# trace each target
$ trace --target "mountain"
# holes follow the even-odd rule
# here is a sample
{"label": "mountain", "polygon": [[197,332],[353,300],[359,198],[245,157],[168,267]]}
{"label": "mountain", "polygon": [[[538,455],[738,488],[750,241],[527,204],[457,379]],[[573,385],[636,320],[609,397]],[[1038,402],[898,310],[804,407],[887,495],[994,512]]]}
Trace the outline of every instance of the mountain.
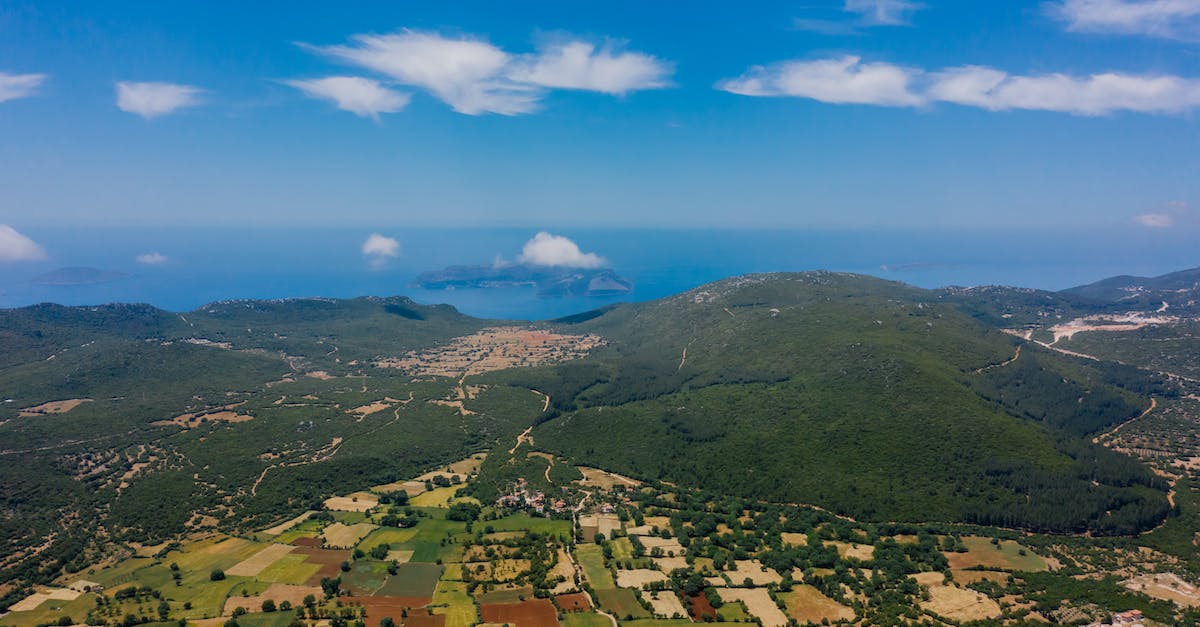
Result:
{"label": "mountain", "polygon": [[127,273],[87,267],[67,267],[58,269],[34,277],[31,282],[35,284],[54,286],[73,286],[103,284],[128,278],[132,275]]}
{"label": "mountain", "polygon": [[525,264],[499,264],[497,265],[451,266],[442,270],[422,273],[414,280],[414,285],[426,289],[487,288],[532,286],[537,288],[539,296],[598,296],[623,294],[632,291],[632,282],[609,269],[591,269]]}
{"label": "mountain", "polygon": [[116,541],[151,544],[211,527],[243,533],[311,508],[327,496],[407,478],[483,449],[496,453],[480,472],[478,494],[486,502],[526,462],[503,454],[527,428],[537,448],[569,460],[720,497],[809,504],[866,521],[975,523],[1058,533],[1131,534],[1158,524],[1169,513],[1165,482],[1137,461],[1092,443],[1096,434],[1141,414],[1155,398],[1177,394],[1168,380],[1132,366],[1065,355],[1003,332],[1004,313],[1077,302],[1076,297],[996,290],[930,291],[864,276],[814,272],[736,277],[656,301],[613,306],[545,323],[480,320],[445,306],[420,305],[406,298],[310,299],[218,302],[191,312],[169,313],[147,305],[41,306],[0,311],[0,543],[6,579],[43,582],[60,568],[82,567]]}
{"label": "mountain", "polygon": [[[863,276],[819,272],[739,277],[658,301],[617,306],[561,329],[604,336],[610,344],[583,360],[549,368],[509,372],[498,378],[547,393],[554,404],[531,435],[540,448],[632,476],[774,501],[810,503],[865,520],[933,520],[977,522],[1052,531],[1130,532],[1166,514],[1161,481],[1127,458],[1090,444],[1086,436],[1139,414],[1149,405],[1142,393],[1164,383],[1135,369],[1090,363],[1024,343],[939,300],[940,294]],[[1024,352],[1010,364],[1019,345]]]}
{"label": "mountain", "polygon": [[1200,267],[1153,277],[1119,276],[1106,279],[1090,284],[1063,290],[1063,294],[1087,298],[1099,302],[1131,308],[1143,308],[1158,309],[1164,304],[1170,309],[1195,311],[1200,300]]}

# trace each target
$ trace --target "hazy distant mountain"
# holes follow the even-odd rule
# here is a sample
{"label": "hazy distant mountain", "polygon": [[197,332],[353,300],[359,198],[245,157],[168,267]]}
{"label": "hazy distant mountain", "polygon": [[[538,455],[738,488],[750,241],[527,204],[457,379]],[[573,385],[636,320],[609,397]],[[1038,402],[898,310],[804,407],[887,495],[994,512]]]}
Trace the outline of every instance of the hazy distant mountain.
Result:
{"label": "hazy distant mountain", "polygon": [[129,278],[130,274],[122,272],[105,270],[88,267],[67,267],[58,269],[34,277],[31,282],[39,285],[62,286],[75,286],[101,284]]}
{"label": "hazy distant mountain", "polygon": [[1139,307],[1159,308],[1165,302],[1169,309],[1194,309],[1200,299],[1200,267],[1153,277],[1121,276],[1109,278],[1090,284],[1067,289],[1062,293],[1088,298],[1100,302],[1116,304],[1127,304]]}
{"label": "hazy distant mountain", "polygon": [[632,290],[632,282],[609,269],[592,269],[543,266],[528,264],[451,266],[441,270],[422,273],[415,279],[415,285],[425,289],[490,288],[531,286],[537,288],[540,296],[593,296],[623,294]]}

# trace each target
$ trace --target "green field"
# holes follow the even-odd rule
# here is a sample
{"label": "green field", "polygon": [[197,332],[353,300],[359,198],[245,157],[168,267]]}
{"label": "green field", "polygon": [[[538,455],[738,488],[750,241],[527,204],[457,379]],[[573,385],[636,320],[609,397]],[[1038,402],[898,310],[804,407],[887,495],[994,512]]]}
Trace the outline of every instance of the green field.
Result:
{"label": "green field", "polygon": [[629,538],[625,537],[614,539],[611,543],[613,558],[622,560],[632,558],[633,552],[633,547]]}
{"label": "green field", "polygon": [[433,596],[443,571],[442,567],[434,564],[416,563],[409,563],[398,565],[396,575],[388,576],[386,581],[378,591],[378,595],[391,596],[402,596],[425,597]]}
{"label": "green field", "polygon": [[719,617],[724,621],[731,622],[743,621],[750,622],[750,616],[741,602],[726,602],[721,607],[716,610]]}
{"label": "green field", "polygon": [[538,517],[534,518],[523,514],[517,514],[486,523],[497,532],[514,531],[528,531],[555,535],[560,538],[570,538],[572,534],[571,522],[567,520],[555,520]]}
{"label": "green field", "polygon": [[604,564],[604,556],[600,546],[592,544],[584,544],[578,546],[576,550],[576,558],[588,581],[595,590],[615,588],[615,582],[610,571]]}
{"label": "green field", "polygon": [[437,589],[433,597],[434,614],[446,615],[446,627],[470,627],[479,623],[478,613],[474,600],[466,591],[466,583],[443,580],[437,584]]}
{"label": "green field", "polygon": [[602,608],[620,618],[631,616],[635,618],[647,618],[651,615],[639,602],[635,592],[625,588],[616,588],[612,589],[595,589],[596,596]]}
{"label": "green field", "polygon": [[599,614],[588,612],[575,612],[565,614],[561,622],[562,627],[611,627],[611,623],[608,618]]}
{"label": "green field", "polygon": [[320,569],[320,565],[305,561],[305,556],[300,554],[290,554],[284,556],[260,572],[257,578],[264,581],[301,585],[306,583]]}
{"label": "green field", "polygon": [[368,596],[376,593],[384,584],[385,580],[391,580],[387,573],[388,563],[372,560],[358,560],[353,562],[351,570],[340,575],[343,585],[357,596]]}
{"label": "green field", "polygon": [[398,545],[413,539],[418,533],[416,528],[403,529],[391,527],[382,527],[373,531],[356,545],[365,552],[369,552],[371,548],[385,543],[395,549]]}

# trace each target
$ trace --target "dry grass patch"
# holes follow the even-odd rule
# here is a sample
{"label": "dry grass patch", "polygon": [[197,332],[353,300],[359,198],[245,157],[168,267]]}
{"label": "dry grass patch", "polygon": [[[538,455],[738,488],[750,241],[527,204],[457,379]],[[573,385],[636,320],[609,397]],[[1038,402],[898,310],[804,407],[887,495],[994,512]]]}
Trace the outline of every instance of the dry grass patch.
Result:
{"label": "dry grass patch", "polygon": [[225,571],[227,575],[253,577],[257,576],[265,569],[292,551],[295,547],[290,545],[276,544],[271,544],[251,557],[238,563]]}
{"label": "dry grass patch", "polygon": [[251,611],[258,611],[264,600],[270,599],[278,605],[284,601],[288,601],[294,606],[298,607],[303,604],[303,600],[308,594],[320,599],[323,595],[322,588],[315,586],[306,586],[277,583],[273,583],[260,593],[246,597],[234,596],[227,599],[224,606],[223,615],[231,615],[234,609],[239,606]]}
{"label": "dry grass patch", "polygon": [[1173,573],[1157,573],[1142,575],[1122,582],[1122,586],[1132,591],[1140,592],[1152,597],[1173,602],[1182,607],[1191,607],[1200,605],[1200,590]]}
{"label": "dry grass patch", "polygon": [[19,410],[19,417],[32,417],[55,414],[64,414],[74,409],[83,403],[92,402],[92,399],[86,398],[80,399],[71,399],[47,402],[39,405]]}
{"label": "dry grass patch", "polygon": [[750,613],[761,620],[763,627],[785,627],[788,623],[788,618],[777,606],[766,589],[760,588],[719,588],[718,593],[721,599],[727,603],[741,601]]}
{"label": "dry grass patch", "polygon": [[621,523],[618,517],[614,514],[587,514],[579,516],[579,522],[581,526],[591,527],[595,527],[598,533],[603,533],[607,539],[612,537],[612,532],[621,528]]}
{"label": "dry grass patch", "polygon": [[831,541],[826,543],[835,546],[840,557],[845,558],[850,558],[865,561],[869,561],[873,559],[875,549],[873,545],[835,541]]}
{"label": "dry grass patch", "polygon": [[326,546],[338,548],[351,548],[360,540],[379,527],[369,523],[360,523],[352,525],[346,525],[340,522],[331,524],[322,531],[322,537]]}
{"label": "dry grass patch", "polygon": [[420,352],[410,351],[404,358],[384,358],[373,363],[376,367],[395,368],[417,377],[458,377],[518,367],[530,367],[572,360],[586,356],[593,349],[605,343],[598,335],[562,335],[547,330],[510,326],[483,329],[471,335],[454,338],[444,345]]}
{"label": "dry grass patch", "polygon": [[853,610],[828,597],[812,586],[806,585],[798,585],[790,592],[779,594],[787,608],[787,613],[799,623],[804,624],[809,622],[820,623],[826,620],[832,622],[852,620],[855,615]]}
{"label": "dry grass patch", "polygon": [[652,561],[657,567],[665,573],[669,573],[678,569],[688,569],[689,567],[685,558],[681,557],[666,557],[664,558],[653,558]]}
{"label": "dry grass patch", "polygon": [[678,597],[671,591],[650,592],[644,593],[644,598],[651,604],[653,615],[664,618],[687,618],[687,613]]}
{"label": "dry grass patch", "polygon": [[764,586],[782,581],[782,577],[775,571],[765,567],[757,560],[739,560],[735,561],[736,570],[729,570],[724,573],[735,586],[742,586],[748,578],[756,586]]}
{"label": "dry grass patch", "polygon": [[300,523],[308,519],[315,511],[308,511],[292,519],[279,524],[273,527],[263,530],[262,533],[270,535],[278,535],[283,533]]}
{"label": "dry grass patch", "polygon": [[325,507],[330,510],[338,511],[359,512],[365,512],[375,507],[379,504],[378,497],[370,492],[358,492],[345,496],[335,496],[328,499],[324,502]]}
{"label": "dry grass patch", "polygon": [[1008,580],[1009,574],[1004,572],[992,571],[970,570],[951,570],[955,582],[964,585],[986,580],[1001,584],[1005,584]]}
{"label": "dry grass patch", "polygon": [[921,603],[922,609],[935,613],[940,616],[957,621],[963,621],[984,620],[999,617],[1002,613],[1000,607],[995,601],[980,593],[974,591],[947,585],[929,586],[930,600]]}
{"label": "dry grass patch", "polygon": [[631,570],[617,570],[617,585],[624,588],[641,589],[652,582],[668,581],[669,577],[661,571],[646,569],[635,569]]}
{"label": "dry grass patch", "polygon": [[808,534],[804,533],[783,532],[781,535],[782,542],[786,545],[795,547],[808,546]]}
{"label": "dry grass patch", "polygon": [[963,544],[968,550],[964,552],[945,552],[950,568],[955,569],[981,568],[1020,571],[1044,571],[1048,568],[1046,560],[1029,549],[1012,540],[1002,540],[994,546],[989,538],[978,536],[962,537]]}
{"label": "dry grass patch", "polygon": [[563,549],[558,549],[557,554],[557,561],[551,573],[551,577],[560,576],[565,579],[556,585],[552,591],[555,594],[561,594],[573,591],[577,589],[575,583],[576,569],[567,552]]}
{"label": "dry grass patch", "polygon": [[585,476],[581,479],[575,482],[581,485],[595,487],[605,490],[610,490],[615,486],[635,488],[641,486],[641,483],[628,477],[595,468],[583,466],[579,466],[578,470]]}
{"label": "dry grass patch", "polygon": [[83,593],[79,591],[65,588],[44,588],[9,607],[9,611],[14,612],[30,611],[34,610],[44,602],[50,600],[72,601],[80,597]]}
{"label": "dry grass patch", "polygon": [[654,548],[661,548],[665,556],[680,556],[684,555],[686,551],[676,538],[663,538],[652,536],[646,536],[639,539],[646,549],[648,555]]}

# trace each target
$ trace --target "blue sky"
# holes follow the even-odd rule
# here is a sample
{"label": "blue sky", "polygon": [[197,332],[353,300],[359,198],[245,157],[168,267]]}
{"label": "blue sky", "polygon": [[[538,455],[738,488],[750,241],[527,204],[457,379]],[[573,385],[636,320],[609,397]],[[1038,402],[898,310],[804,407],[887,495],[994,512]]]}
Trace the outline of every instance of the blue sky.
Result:
{"label": "blue sky", "polygon": [[855,228],[932,227],[1064,229],[1071,226],[1194,229],[1200,199],[1200,0],[1066,0],[1051,2],[970,2],[879,0],[807,0],[803,2],[363,2],[344,7],[309,2],[9,2],[0,3],[0,226],[0,249],[19,250],[22,230],[48,226],[349,226],[380,230],[418,226]]}

